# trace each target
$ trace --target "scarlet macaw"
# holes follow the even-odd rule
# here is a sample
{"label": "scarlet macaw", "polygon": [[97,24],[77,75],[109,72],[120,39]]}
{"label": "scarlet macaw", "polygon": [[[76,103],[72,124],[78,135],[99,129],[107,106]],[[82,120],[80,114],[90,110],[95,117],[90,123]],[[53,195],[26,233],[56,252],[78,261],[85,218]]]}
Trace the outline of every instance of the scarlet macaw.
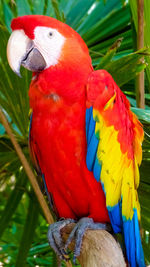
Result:
{"label": "scarlet macaw", "polygon": [[[107,223],[111,223],[114,233],[123,232],[126,249],[126,255],[131,267],[144,267],[145,264],[139,228],[140,212],[137,190],[139,183],[139,168],[142,158],[142,151],[143,129],[136,116],[131,112],[129,102],[125,96],[118,87],[109,73],[104,70],[93,70],[87,46],[78,33],[67,25],[53,18],[39,15],[29,15],[13,19],[11,26],[13,32],[9,40],[7,50],[8,60],[12,69],[19,75],[21,65],[33,72],[32,80],[29,91],[30,105],[33,112],[31,121],[29,142],[33,161],[37,170],[43,177],[48,195],[59,218],[63,217],[65,220],[57,222],[49,228],[48,237],[51,245],[60,257],[64,257],[64,251],[75,233],[77,237],[74,256],[79,256],[83,234],[87,228],[98,229],[108,229]],[[62,242],[59,230],[66,224],[74,220],[79,221],[69,238],[65,246]]]}

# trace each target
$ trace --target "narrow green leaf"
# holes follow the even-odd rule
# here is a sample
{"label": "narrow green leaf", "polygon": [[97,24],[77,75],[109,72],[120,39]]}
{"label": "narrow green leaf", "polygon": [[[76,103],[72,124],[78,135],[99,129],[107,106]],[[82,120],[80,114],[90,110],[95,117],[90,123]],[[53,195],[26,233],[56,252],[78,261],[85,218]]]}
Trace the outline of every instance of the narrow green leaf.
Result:
{"label": "narrow green leaf", "polygon": [[[107,1],[106,5],[104,5],[103,1],[95,1],[93,5],[94,5],[94,7],[93,9],[83,21],[79,27],[78,28],[78,32],[82,35],[86,34],[86,39],[88,42],[88,33],[90,32],[91,36],[92,34],[92,28],[97,28],[97,32],[98,30],[98,23],[107,17],[108,19],[109,15],[110,14],[115,13],[117,10],[121,8],[121,4],[120,1],[116,0],[110,0],[112,1]],[[106,27],[109,27],[107,24]],[[93,31],[93,35],[95,34]],[[105,28],[105,23],[104,26]]]}
{"label": "narrow green leaf", "polygon": [[138,108],[135,108],[133,107],[131,108],[133,112],[137,115],[139,119],[147,122],[150,123],[150,110],[146,110]]}
{"label": "narrow green leaf", "polygon": [[[129,97],[127,97],[130,102],[131,105],[136,108],[137,107],[136,100],[134,98],[127,96]],[[145,110],[150,110],[150,107],[147,105],[145,105]],[[146,99],[146,96],[145,97]]]}
{"label": "narrow green leaf", "polygon": [[64,13],[67,18],[69,12],[73,9],[77,2],[78,1],[72,0],[67,1],[69,0],[62,0],[60,1],[59,2],[59,7],[61,11],[62,9]]}
{"label": "narrow green leaf", "polygon": [[18,180],[9,198],[8,199],[7,203],[4,210],[3,211],[0,220],[0,237],[1,237],[3,233],[8,226],[9,223],[12,218],[12,217],[16,210],[22,197],[24,193],[24,188],[27,182],[27,179],[25,173],[22,171],[21,171],[17,174],[16,175],[16,179],[18,179]]}
{"label": "narrow green leaf", "polygon": [[1,123],[0,125],[0,135],[3,135],[5,133],[5,129]]}
{"label": "narrow green leaf", "polygon": [[109,64],[116,53],[117,49],[120,47],[122,40],[122,38],[119,39],[111,46],[106,54],[102,59],[98,65],[96,66],[96,70],[98,69],[102,69],[107,68],[105,67]]}
{"label": "narrow green leaf", "polygon": [[22,71],[22,79],[18,77],[13,72],[10,68],[7,61],[6,54],[6,48],[9,35],[8,31],[4,30],[0,27],[1,42],[0,46],[1,50],[0,57],[0,71],[1,75],[0,84],[0,104],[7,113],[20,131],[22,135],[27,136],[27,131],[29,122],[28,117],[29,104],[28,95],[27,90],[28,92],[29,84],[29,77],[31,77],[31,73],[30,73],[25,70]]}
{"label": "narrow green leaf", "polygon": [[61,12],[60,13],[59,6],[57,0],[51,0],[52,5],[57,19],[61,21],[64,21],[64,17]]}
{"label": "narrow green leaf", "polygon": [[38,219],[39,211],[38,204],[34,197],[30,199],[29,203],[28,212],[23,232],[21,239],[19,250],[17,257],[16,263],[15,267],[22,267],[26,266],[26,260],[31,244],[33,240],[34,235],[37,223],[38,223]]}
{"label": "narrow green leaf", "polygon": [[7,3],[4,2],[3,5],[4,18],[5,24],[8,30],[11,32],[11,28],[10,27],[11,21],[13,17],[13,14]]}
{"label": "narrow green leaf", "polygon": [[45,8],[44,12],[44,16],[45,15],[56,18],[55,11],[54,13],[54,8],[53,8],[51,0],[46,0]]}
{"label": "narrow green leaf", "polygon": [[126,83],[132,79],[136,77],[136,75],[144,69],[146,68],[146,64],[144,63],[139,63],[139,59],[141,59],[142,58],[144,53],[145,53],[150,50],[144,49],[143,49],[136,52],[123,57],[117,60],[111,62],[106,66],[106,70],[111,73],[111,74],[118,85],[121,86]]}
{"label": "narrow green leaf", "polygon": [[16,0],[16,4],[18,15],[19,16],[27,15],[31,14],[31,11],[30,6],[27,0]]}
{"label": "narrow green leaf", "polygon": [[39,253],[42,253],[44,251],[45,252],[49,250],[49,248],[50,248],[48,243],[44,243],[44,244],[37,245],[32,247],[33,248],[30,248],[29,254],[32,255]]}
{"label": "narrow green leaf", "polygon": [[130,20],[129,8],[121,9],[113,10],[106,16],[100,20],[94,25],[84,34],[83,33],[83,38],[86,42],[89,47],[99,42],[107,39],[111,36],[117,35],[120,31],[124,32],[125,27],[129,26],[129,18]]}
{"label": "narrow green leaf", "polygon": [[33,9],[33,14],[38,14],[43,15],[45,2],[44,0],[39,0],[41,1],[37,0],[34,0]]}
{"label": "narrow green leaf", "polygon": [[93,50],[92,57],[94,59],[99,57],[98,53],[101,52],[103,54],[105,54],[109,48],[117,40],[121,38],[123,38],[123,40],[119,49],[118,50],[117,54],[115,55],[115,59],[119,58],[123,56],[132,52],[133,52],[132,41],[132,33],[131,28],[130,30],[120,33],[116,35],[111,38],[109,38],[105,40],[100,41],[99,43],[93,46],[92,47],[92,52]]}
{"label": "narrow green leaf", "polygon": [[[77,0],[75,5],[71,10],[70,8],[70,12],[67,14],[66,23],[68,24],[74,28],[77,29],[77,28],[81,23],[83,18],[87,13],[90,8],[95,1],[96,0],[84,0],[80,1],[82,0]],[[79,11],[80,9],[80,13]]]}

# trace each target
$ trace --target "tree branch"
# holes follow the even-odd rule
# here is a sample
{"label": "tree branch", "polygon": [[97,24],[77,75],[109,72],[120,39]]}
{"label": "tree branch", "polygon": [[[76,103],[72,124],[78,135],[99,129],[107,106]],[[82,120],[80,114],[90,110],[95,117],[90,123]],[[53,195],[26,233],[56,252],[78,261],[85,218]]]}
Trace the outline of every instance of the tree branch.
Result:
{"label": "tree branch", "polygon": [[[125,267],[126,265],[121,248],[120,247],[120,246],[113,237],[113,236],[104,230],[87,230],[85,234],[83,239],[83,243],[81,253],[78,259],[82,267]],[[69,224],[62,229],[62,238],[65,243],[67,239],[75,224]],[[70,244],[69,248],[73,251],[74,249],[74,241]]]}

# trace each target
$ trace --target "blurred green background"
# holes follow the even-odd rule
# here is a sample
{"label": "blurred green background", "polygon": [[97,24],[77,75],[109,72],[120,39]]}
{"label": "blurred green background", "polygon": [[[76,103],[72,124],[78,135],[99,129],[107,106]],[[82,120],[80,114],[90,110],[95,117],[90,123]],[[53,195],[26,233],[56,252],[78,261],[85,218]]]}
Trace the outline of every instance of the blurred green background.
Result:
{"label": "blurred green background", "polygon": [[[29,112],[28,91],[31,75],[32,74],[22,68],[22,79],[16,76],[9,67],[6,57],[6,47],[10,32],[10,23],[13,17],[29,14],[42,14],[54,17],[65,22],[75,29],[83,38],[88,46],[92,59],[93,65],[95,69],[103,68],[109,71],[128,98],[132,106],[132,110],[136,113],[140,120],[144,124],[145,137],[143,145],[143,161],[140,169],[141,177],[141,181],[139,189],[139,195],[141,204],[142,222],[143,245],[147,264],[150,264],[150,241],[149,237],[150,229],[150,134],[150,69],[149,64],[150,26],[150,0],[144,0],[145,10],[145,47],[141,51],[137,51],[137,0],[128,1],[122,0],[57,0],[0,0],[0,6],[0,104],[8,119],[11,125],[16,138],[22,148],[25,155],[29,160],[28,149]],[[0,125],[0,234],[0,266],[18,267],[31,266],[58,266],[56,256],[47,243],[47,232],[48,226],[19,160],[16,154],[9,138],[1,124]],[[136,95],[135,84],[136,75],[145,68],[145,97],[146,105],[144,110],[140,109],[136,106]],[[145,61],[142,64],[140,59],[144,56]],[[42,188],[43,189],[40,178],[38,178]],[[61,266],[66,266],[63,262]]]}

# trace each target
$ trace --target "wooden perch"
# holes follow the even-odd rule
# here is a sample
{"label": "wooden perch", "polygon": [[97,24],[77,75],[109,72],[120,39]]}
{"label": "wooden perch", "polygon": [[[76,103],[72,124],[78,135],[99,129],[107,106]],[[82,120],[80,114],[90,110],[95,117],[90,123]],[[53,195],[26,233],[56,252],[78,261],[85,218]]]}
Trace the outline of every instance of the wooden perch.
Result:
{"label": "wooden perch", "polygon": [[[121,248],[120,247],[120,246],[113,237],[113,236],[104,230],[87,230],[84,236],[83,241],[82,250],[80,255],[78,259],[82,267],[125,267],[126,265]],[[70,224],[68,225],[62,229],[62,238],[65,243],[69,235],[75,224]],[[72,242],[69,247],[73,252],[74,246],[74,242]]]}

